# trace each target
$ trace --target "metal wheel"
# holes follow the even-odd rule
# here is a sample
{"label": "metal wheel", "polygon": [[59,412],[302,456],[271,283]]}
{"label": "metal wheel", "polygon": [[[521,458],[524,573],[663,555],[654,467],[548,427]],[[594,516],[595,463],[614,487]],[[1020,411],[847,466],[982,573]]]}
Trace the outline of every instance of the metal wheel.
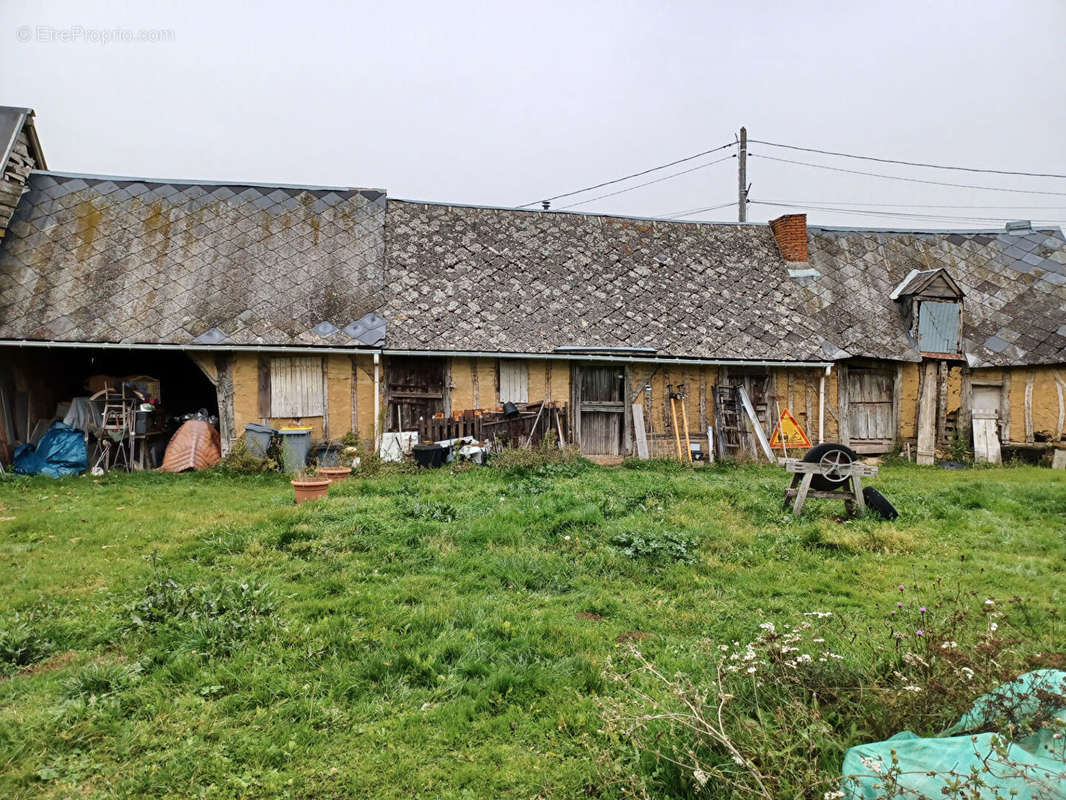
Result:
{"label": "metal wheel", "polygon": [[818,463],[823,470],[822,474],[825,478],[833,483],[841,483],[847,480],[849,476],[848,467],[854,462],[849,454],[841,449],[833,449],[823,455]]}

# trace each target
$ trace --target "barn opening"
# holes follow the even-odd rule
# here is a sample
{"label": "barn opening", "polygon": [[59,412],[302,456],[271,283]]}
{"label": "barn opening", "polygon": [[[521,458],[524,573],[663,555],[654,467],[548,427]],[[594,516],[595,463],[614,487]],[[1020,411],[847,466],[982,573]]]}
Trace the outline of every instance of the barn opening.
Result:
{"label": "barn opening", "polygon": [[150,468],[158,465],[170,437],[187,415],[199,413],[214,420],[217,427],[218,404],[215,386],[193,359],[182,351],[103,348],[5,348],[0,363],[0,435],[10,451],[24,442],[36,443],[53,422],[64,420],[76,398],[90,398],[107,388],[126,393],[138,410],[151,406],[151,411],[145,410],[138,421],[140,438],[135,444],[137,465]]}

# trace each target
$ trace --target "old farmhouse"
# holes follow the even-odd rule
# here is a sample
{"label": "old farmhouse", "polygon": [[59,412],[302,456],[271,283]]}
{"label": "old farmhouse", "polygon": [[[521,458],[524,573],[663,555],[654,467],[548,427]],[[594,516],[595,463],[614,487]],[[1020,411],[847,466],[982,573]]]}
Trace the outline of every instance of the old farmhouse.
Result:
{"label": "old farmhouse", "polygon": [[923,231],[814,227],[799,213],[764,224],[699,223],[403,201],[376,189],[168,181],[48,172],[30,109],[0,109],[0,390],[2,435],[10,445],[28,438],[37,421],[53,419],[57,403],[82,393],[93,374],[152,375],[160,381],[163,402],[174,412],[206,408],[218,415],[224,444],[233,441],[249,422],[307,421],[317,439],[336,440],[351,430],[368,442],[388,431],[416,429],[420,421],[544,399],[566,408],[569,437],[590,457],[633,454],[636,403],[652,454],[669,455],[674,445],[667,387],[683,387],[689,425],[699,436],[712,429],[722,456],[756,451],[735,390],[744,386],[767,430],[786,406],[814,440],[843,441],[863,453],[884,453],[908,443],[922,462],[960,438],[969,441],[973,414],[992,415],[1005,447],[1045,449],[1063,441],[1066,382],[1066,242],[1060,229],[1037,229],[1022,221],[997,230]]}

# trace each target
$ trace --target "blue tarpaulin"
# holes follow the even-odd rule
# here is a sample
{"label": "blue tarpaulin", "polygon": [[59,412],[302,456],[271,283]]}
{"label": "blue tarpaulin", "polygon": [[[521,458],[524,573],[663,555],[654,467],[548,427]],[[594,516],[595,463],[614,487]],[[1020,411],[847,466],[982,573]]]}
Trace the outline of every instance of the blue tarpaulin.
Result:
{"label": "blue tarpaulin", "polygon": [[56,422],[48,429],[35,448],[32,444],[24,444],[15,450],[13,464],[15,473],[30,475],[42,474],[54,478],[81,473],[88,468],[88,456],[83,433],[61,422]]}

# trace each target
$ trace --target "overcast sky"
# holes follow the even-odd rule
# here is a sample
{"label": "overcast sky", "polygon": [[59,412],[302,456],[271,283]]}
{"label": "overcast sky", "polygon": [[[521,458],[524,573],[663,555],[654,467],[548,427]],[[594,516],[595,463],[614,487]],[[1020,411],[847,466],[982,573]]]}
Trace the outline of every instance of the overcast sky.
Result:
{"label": "overcast sky", "polygon": [[[625,2],[298,2],[116,2],[4,0],[0,4],[0,104],[33,106],[50,169],[62,171],[157,177],[377,187],[398,198],[512,206],[588,186],[724,145],[746,124],[751,138],[865,155],[973,167],[1066,174],[1066,0],[838,2]],[[911,168],[794,152],[753,143],[748,167],[752,201],[798,203],[812,222],[877,227],[1001,227],[1000,217],[1066,221],[1066,181]],[[737,200],[735,158],[670,180],[581,205],[576,210],[662,217]],[[947,187],[848,174],[767,160],[768,156],[944,182],[1044,191],[1042,195]],[[625,183],[555,202],[555,209],[734,154],[732,148]],[[748,219],[764,221],[787,210],[754,202]],[[687,217],[735,221],[736,206]],[[881,212],[868,216],[818,209],[815,205]],[[929,218],[881,216],[899,210]],[[120,35],[149,41],[103,41]]]}

